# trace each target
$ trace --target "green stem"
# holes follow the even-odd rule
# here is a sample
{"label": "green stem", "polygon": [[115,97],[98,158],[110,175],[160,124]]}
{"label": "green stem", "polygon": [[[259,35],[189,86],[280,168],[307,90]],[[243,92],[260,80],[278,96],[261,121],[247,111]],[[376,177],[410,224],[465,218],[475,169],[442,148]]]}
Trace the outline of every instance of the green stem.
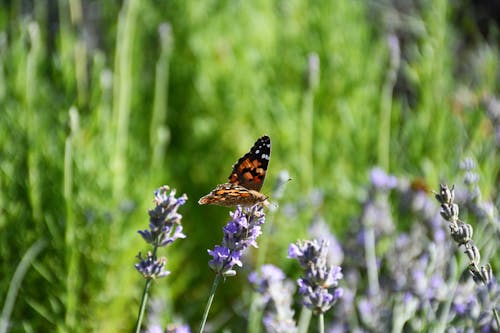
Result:
{"label": "green stem", "polygon": [[492,309],[495,319],[495,320],[497,324],[497,328],[500,328],[500,318],[496,309],[495,308],[494,306]]}
{"label": "green stem", "polygon": [[[153,279],[149,278],[148,278],[146,282],[141,301],[138,317],[136,324],[136,328],[134,332],[139,333],[141,328],[144,315],[147,302],[149,296],[149,292]],[[155,261],[156,259],[156,255],[158,247],[156,244],[153,249],[153,257]]]}
{"label": "green stem", "polygon": [[138,317],[137,319],[135,333],[140,333],[142,323],[144,316],[146,306],[150,288],[153,280],[150,277],[146,282],[141,301]]}
{"label": "green stem", "polygon": [[397,75],[400,65],[400,58],[399,45],[396,36],[390,36],[390,47],[391,51],[390,62],[390,67],[387,74],[386,80],[383,87],[381,100],[380,111],[378,145],[378,163],[384,170],[389,171],[390,143],[390,128],[393,94],[394,87],[396,83]]}
{"label": "green stem", "polygon": [[65,142],[64,161],[64,179],[63,189],[66,212],[65,234],[66,260],[67,269],[66,280],[66,307],[65,320],[66,326],[70,331],[74,331],[77,326],[78,296],[79,280],[80,276],[79,271],[79,264],[80,256],[76,246],[77,242],[77,223],[73,203],[73,190],[74,181],[73,177],[74,147],[74,140],[78,130],[78,126],[79,119],[78,112],[75,107],[71,107],[69,111],[70,126],[71,131]]}
{"label": "green stem", "polygon": [[28,270],[30,266],[38,255],[43,249],[46,245],[46,241],[39,239],[27,250],[16,269],[10,283],[8,287],[7,295],[6,295],[2,311],[0,315],[0,333],[7,333],[9,326],[10,317],[14,308],[15,301],[22,284],[22,281]]}
{"label": "green stem", "polygon": [[[171,26],[167,23],[162,23],[159,28],[160,46],[160,54],[156,65],[153,110],[150,125],[150,147],[152,154],[150,166],[151,175],[161,174],[160,169],[164,164],[166,147],[170,139],[170,133],[167,124],[168,102],[169,71],[171,58],[173,47],[173,36]],[[151,183],[156,183],[156,179],[151,179]]]}
{"label": "green stem", "polygon": [[140,1],[134,0],[128,0],[124,5],[119,17],[117,29],[117,38],[115,56],[113,88],[113,123],[115,126],[114,154],[111,159],[111,165],[113,172],[113,194],[115,198],[121,198],[125,187],[127,176],[127,152],[129,137],[129,125],[131,110],[131,99],[134,79],[133,74],[134,54],[133,50],[137,45],[137,41],[135,41],[136,31],[138,27],[138,20],[140,8]]}
{"label": "green stem", "polygon": [[[249,316],[247,330],[248,333],[258,333],[260,330],[260,319],[261,321],[263,311],[262,310],[258,305],[259,295],[255,290],[252,294]],[[256,266],[259,267],[261,266]]]}
{"label": "green stem", "polygon": [[364,219],[365,240],[364,244],[365,248],[365,257],[367,270],[368,280],[368,288],[370,297],[377,295],[379,295],[378,273],[375,252],[375,235],[373,225],[373,223]]}
{"label": "green stem", "polygon": [[324,333],[324,317],[323,313],[320,313],[318,316],[318,332],[320,333]]}
{"label": "green stem", "polygon": [[221,275],[217,274],[214,280],[210,293],[205,309],[202,320],[199,327],[198,333],[202,333],[204,329],[208,315],[211,305],[213,301],[216,290],[218,285],[220,281]]}
{"label": "green stem", "polygon": [[302,97],[301,120],[300,150],[302,159],[301,164],[302,171],[301,174],[301,183],[304,193],[309,193],[313,185],[313,147],[314,125],[314,98],[319,86],[319,72],[320,68],[319,57],[317,53],[312,53],[308,55],[307,78],[307,83],[306,88]]}
{"label": "green stem", "polygon": [[299,319],[298,332],[299,333],[305,333],[309,330],[308,329],[310,323],[310,320],[312,315],[312,311],[311,311],[304,306],[303,305]]}

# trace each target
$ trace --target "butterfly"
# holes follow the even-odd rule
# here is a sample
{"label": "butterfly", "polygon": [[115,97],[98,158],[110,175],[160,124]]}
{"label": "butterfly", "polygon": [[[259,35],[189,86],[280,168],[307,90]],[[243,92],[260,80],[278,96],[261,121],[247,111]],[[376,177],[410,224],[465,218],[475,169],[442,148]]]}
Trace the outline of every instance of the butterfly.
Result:
{"label": "butterfly", "polygon": [[198,200],[199,205],[210,204],[229,207],[238,205],[243,206],[252,206],[259,203],[267,204],[267,196],[260,192],[265,178],[268,165],[270,160],[271,146],[271,141],[269,136],[261,136],[254,144],[250,151],[238,160],[234,165],[227,183],[217,185],[215,189]]}

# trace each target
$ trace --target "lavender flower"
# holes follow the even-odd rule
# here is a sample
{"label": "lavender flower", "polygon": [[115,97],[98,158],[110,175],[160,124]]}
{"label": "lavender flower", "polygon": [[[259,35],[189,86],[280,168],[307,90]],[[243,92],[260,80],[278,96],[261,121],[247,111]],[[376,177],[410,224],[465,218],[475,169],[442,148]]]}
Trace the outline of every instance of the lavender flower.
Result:
{"label": "lavender flower", "polygon": [[492,309],[500,300],[500,286],[496,281],[492,280],[487,286],[482,284],[478,286],[469,281],[459,284],[455,291],[455,296],[451,305],[450,317],[455,319],[454,326],[461,329],[467,329],[479,332],[498,332],[498,327]]}
{"label": "lavender flower", "polygon": [[166,258],[156,258],[156,252],[157,248],[167,246],[177,239],[186,237],[182,232],[181,215],[177,213],[177,209],[186,202],[187,198],[185,194],[178,198],[175,197],[176,190],[169,191],[169,186],[163,186],[155,191],[155,197],[154,202],[156,207],[148,212],[150,217],[149,230],[139,230],[138,232],[146,242],[153,245],[153,252],[148,252],[147,257],[143,258],[141,254],[138,255],[139,263],[135,264],[136,270],[146,278],[155,278],[167,276],[169,272],[164,270]]}
{"label": "lavender flower", "polygon": [[469,258],[470,262],[469,269],[474,281],[478,284],[482,283],[487,284],[492,280],[493,277],[491,265],[487,264],[479,267],[480,261],[480,253],[478,248],[472,242],[473,229],[471,225],[464,222],[459,219],[459,206],[454,203],[455,195],[453,186],[450,190],[447,185],[440,184],[440,192],[435,194],[435,198],[440,202],[441,206],[440,214],[449,224],[450,233],[453,239],[459,246],[463,245],[465,249],[465,253]]}
{"label": "lavender flower", "polygon": [[243,208],[238,205],[234,212],[230,213],[231,219],[223,229],[223,238],[222,245],[216,245],[213,250],[207,250],[212,257],[208,264],[211,269],[216,272],[216,274],[199,328],[198,332],[202,333],[204,329],[208,315],[215,293],[221,277],[236,276],[236,271],[232,268],[236,265],[242,267],[241,257],[243,252],[250,246],[257,247],[256,239],[262,233],[261,226],[265,220],[265,216],[262,204],[257,204],[251,207]]}
{"label": "lavender flower", "polygon": [[249,274],[248,279],[251,284],[255,290],[262,296],[262,299],[266,304],[270,299],[269,289],[273,286],[285,280],[285,275],[282,270],[275,266],[270,264],[266,264],[260,268],[260,272],[254,271]]}
{"label": "lavender flower", "polygon": [[298,331],[293,318],[294,312],[291,308],[292,302],[292,297],[295,288],[291,281],[286,280],[283,272],[276,266],[268,264],[261,267],[260,272],[252,272],[248,278],[253,287],[261,295],[261,306],[267,308],[263,320],[264,325],[267,333],[293,333]]}
{"label": "lavender flower", "polygon": [[297,281],[299,288],[299,292],[303,298],[303,304],[312,311],[317,314],[321,314],[329,310],[334,304],[343,294],[343,289],[338,287],[338,283],[343,276],[341,272],[341,267],[327,265],[328,242],[323,240],[319,244],[317,240],[310,241],[298,242],[289,246],[288,257],[296,259],[304,270],[305,274]]}
{"label": "lavender flower", "polygon": [[257,247],[256,239],[262,233],[261,226],[265,220],[265,216],[262,205],[255,205],[247,209],[238,206],[234,212],[230,213],[231,219],[223,229],[224,234],[222,244],[214,247],[214,250],[208,250],[208,252],[213,258],[209,262],[209,267],[217,273],[225,277],[236,275],[236,271],[232,268],[236,265],[242,268],[241,256],[244,250],[250,246]]}
{"label": "lavender flower", "polygon": [[165,332],[168,333],[191,333],[189,326],[185,325],[180,325],[176,324],[174,325],[170,325],[166,328]]}
{"label": "lavender flower", "polygon": [[[478,289],[482,289],[488,297],[492,297],[497,301],[496,288],[497,290],[496,280],[493,274],[491,265],[488,263],[484,265],[480,266],[480,253],[478,248],[472,241],[473,229],[471,225],[464,222],[459,219],[459,206],[454,203],[455,196],[454,187],[450,188],[446,185],[441,184],[439,193],[435,193],[435,197],[441,205],[440,215],[448,222],[451,236],[458,246],[463,246],[469,259],[469,264],[468,268],[474,282],[478,285]],[[494,304],[488,303],[485,308],[491,308],[491,315],[486,311],[481,314],[481,318],[478,319],[481,325],[494,326],[493,319],[495,319],[497,330],[500,326],[500,318]],[[478,293],[478,299],[482,298],[486,299],[487,297],[480,297]],[[489,327],[488,329],[483,331],[489,331]],[[494,294],[492,296],[487,294]]]}
{"label": "lavender flower", "polygon": [[147,279],[151,279],[164,277],[169,275],[170,273],[169,271],[165,271],[164,269],[166,262],[166,258],[162,257],[157,259],[151,252],[148,252],[147,257],[143,258],[141,253],[138,254],[137,257],[139,259],[139,263],[135,264],[137,271],[143,275]]}
{"label": "lavender flower", "polygon": [[310,236],[315,239],[328,241],[329,247],[328,256],[328,264],[335,266],[342,264],[344,257],[344,251],[341,244],[337,239],[333,233],[332,235],[330,228],[321,216],[315,216],[312,224],[308,231]]}
{"label": "lavender flower", "polygon": [[168,245],[177,239],[186,237],[182,232],[181,215],[177,213],[177,209],[186,202],[187,198],[185,194],[178,198],[175,197],[176,191],[175,189],[169,192],[169,186],[163,186],[155,191],[155,197],[154,202],[157,206],[148,212],[150,217],[149,230],[140,230],[138,231],[147,243],[152,244],[157,247],[163,247]]}
{"label": "lavender flower", "polygon": [[[137,257],[140,260],[135,265],[136,270],[146,278],[145,288],[144,288],[135,329],[135,332],[139,332],[141,328],[150,288],[153,279],[167,276],[171,272],[164,270],[166,259],[165,257],[157,258],[157,251],[158,247],[164,247],[172,243],[177,239],[186,237],[182,232],[181,215],[177,213],[177,209],[186,202],[187,198],[185,194],[178,198],[175,197],[176,190],[170,191],[169,186],[163,186],[155,191],[155,208],[148,211],[150,219],[149,226],[150,230],[140,230],[139,233],[147,243],[153,245],[153,249],[144,257],[139,253]],[[154,332],[161,328],[154,321],[151,325],[151,331]]]}
{"label": "lavender flower", "polygon": [[374,167],[370,172],[370,180],[371,184],[373,187],[382,191],[385,191],[393,189],[397,186],[397,179],[396,177],[392,175],[388,175],[384,170],[378,167]]}

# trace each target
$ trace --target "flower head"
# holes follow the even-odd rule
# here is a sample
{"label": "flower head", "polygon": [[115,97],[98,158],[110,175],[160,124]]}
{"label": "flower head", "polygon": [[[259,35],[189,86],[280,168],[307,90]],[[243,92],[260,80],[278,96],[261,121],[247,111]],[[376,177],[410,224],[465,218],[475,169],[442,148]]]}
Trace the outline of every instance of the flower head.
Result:
{"label": "flower head", "polygon": [[260,272],[256,271],[251,272],[248,277],[249,281],[253,287],[262,297],[264,302],[268,301],[270,297],[269,293],[269,289],[285,280],[285,275],[282,270],[275,266],[270,264],[266,264],[260,268]]}
{"label": "flower head", "polygon": [[141,253],[137,256],[139,263],[135,264],[137,271],[143,275],[147,279],[167,276],[170,272],[164,270],[166,258],[157,258],[156,253],[156,248],[167,246],[177,239],[186,237],[182,232],[181,215],[177,213],[177,209],[186,202],[187,198],[185,194],[178,198],[175,197],[176,190],[170,191],[168,186],[162,186],[154,192],[155,197],[154,202],[156,206],[148,212],[150,217],[149,224],[149,230],[139,230],[138,232],[146,242],[153,245],[154,249],[144,258]]}
{"label": "flower head", "polygon": [[397,185],[398,181],[396,177],[392,175],[388,175],[384,170],[378,167],[374,167],[370,172],[370,181],[373,187],[376,188],[380,190],[389,190],[394,189]]}
{"label": "flower head", "polygon": [[208,250],[208,252],[213,258],[209,262],[209,267],[217,273],[226,276],[235,276],[237,271],[233,270],[234,265],[242,267],[241,256],[244,250],[251,246],[257,247],[256,239],[262,233],[261,226],[265,220],[265,216],[262,205],[258,204],[244,210],[241,206],[237,206],[236,210],[230,214],[231,218],[227,224],[223,229],[223,240],[221,246],[216,245],[213,250]]}
{"label": "flower head", "polygon": [[328,256],[328,263],[333,266],[339,265],[343,262],[344,258],[344,251],[341,244],[337,239],[333,233],[332,235],[330,228],[321,216],[316,216],[309,230],[309,235],[313,238],[320,240],[324,239],[324,240],[328,241],[329,247]]}
{"label": "flower head", "polygon": [[297,280],[299,291],[303,298],[303,305],[310,309],[316,313],[323,313],[330,309],[334,304],[343,294],[343,289],[338,287],[338,283],[343,276],[341,272],[341,267],[337,266],[331,266],[327,264],[328,242],[323,239],[320,243],[316,240],[310,241],[298,242],[289,246],[288,257],[296,259],[304,270],[304,275]]}
{"label": "flower head", "polygon": [[177,213],[177,209],[186,202],[187,198],[185,194],[178,198],[174,197],[176,193],[175,189],[169,192],[168,186],[163,186],[156,190],[154,202],[156,207],[148,212],[150,217],[149,230],[140,230],[138,231],[146,242],[158,247],[167,246],[177,239],[186,237],[182,232],[182,228],[181,221],[182,215]]}
{"label": "flower head", "polygon": [[162,257],[163,258],[157,258],[150,251],[144,259],[140,252],[137,257],[139,259],[139,263],[135,264],[137,271],[142,274],[145,278],[150,279],[159,278],[164,277],[170,274],[170,272],[165,270],[164,269],[166,262],[166,258]]}
{"label": "flower head", "polygon": [[298,331],[293,318],[294,312],[292,309],[292,297],[295,288],[292,282],[286,279],[284,273],[276,266],[268,264],[262,266],[259,272],[255,271],[250,274],[248,279],[254,288],[260,295],[261,306],[266,308],[263,319],[264,325],[267,333],[293,333]]}
{"label": "flower head", "polygon": [[175,324],[168,326],[165,331],[167,333],[190,333],[191,331],[189,327],[190,326],[185,325]]}

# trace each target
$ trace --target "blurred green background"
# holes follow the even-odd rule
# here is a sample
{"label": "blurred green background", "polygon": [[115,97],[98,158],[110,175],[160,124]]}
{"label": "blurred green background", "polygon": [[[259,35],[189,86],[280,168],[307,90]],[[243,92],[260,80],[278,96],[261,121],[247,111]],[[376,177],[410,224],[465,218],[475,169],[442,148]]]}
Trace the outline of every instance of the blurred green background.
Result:
{"label": "blurred green background", "polygon": [[[250,1],[78,1],[1,1],[0,7],[0,296],[6,306],[9,292],[14,303],[9,316],[11,332],[125,332],[134,326],[144,281],[134,268],[135,254],[149,250],[136,231],[147,227],[154,189],[165,183],[190,197],[181,210],[186,237],[159,254],[168,257],[167,268],[173,274],[153,284],[152,295],[166,300],[163,320],[170,323],[177,315],[196,328],[214,275],[207,267],[207,249],[219,243],[228,214],[227,208],[199,206],[196,200],[227,179],[233,163],[264,133],[273,139],[272,157],[263,193],[270,194],[281,170],[287,170],[292,179],[278,205],[291,204],[297,209],[293,219],[279,211],[273,215],[273,233],[265,259],[287,270],[294,264],[284,260],[288,243],[307,236],[307,227],[319,213],[341,239],[350,220],[359,213],[370,169],[376,165],[398,176],[422,179],[434,190],[440,181],[454,183],[459,161],[473,155],[481,172],[480,187],[485,197],[496,197],[499,186],[499,143],[495,139],[496,121],[487,115],[485,104],[499,94],[498,5],[439,0],[335,1],[262,0]],[[253,266],[248,262],[242,271],[219,287],[211,315],[237,328],[242,319],[238,311],[247,308],[246,275]],[[311,202],[318,190],[325,198],[319,206]]]}

